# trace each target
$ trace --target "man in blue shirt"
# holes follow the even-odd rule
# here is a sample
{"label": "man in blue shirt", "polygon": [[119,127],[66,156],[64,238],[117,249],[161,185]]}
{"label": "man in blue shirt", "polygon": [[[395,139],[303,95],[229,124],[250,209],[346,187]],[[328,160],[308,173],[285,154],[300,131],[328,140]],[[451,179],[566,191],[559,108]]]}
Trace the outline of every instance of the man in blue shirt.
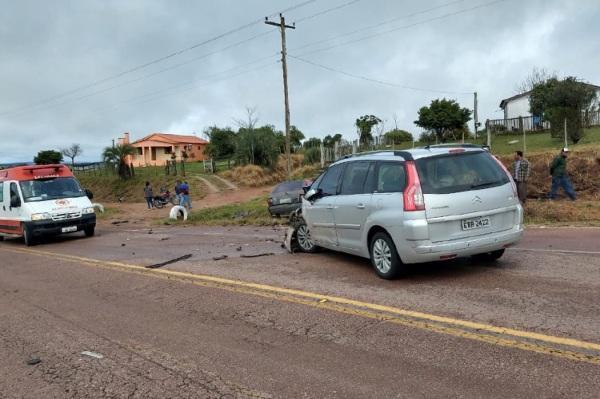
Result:
{"label": "man in blue shirt", "polygon": [[180,195],[181,199],[180,201],[180,205],[185,207],[191,211],[192,207],[189,192],[189,186],[187,182],[187,181],[179,185]]}

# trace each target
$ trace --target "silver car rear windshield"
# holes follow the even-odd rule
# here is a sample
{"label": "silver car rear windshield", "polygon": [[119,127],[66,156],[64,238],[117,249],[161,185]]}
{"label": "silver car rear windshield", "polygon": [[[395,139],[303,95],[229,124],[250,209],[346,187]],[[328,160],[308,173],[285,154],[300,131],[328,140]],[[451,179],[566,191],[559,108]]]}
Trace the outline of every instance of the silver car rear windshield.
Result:
{"label": "silver car rear windshield", "polygon": [[509,183],[509,177],[488,152],[468,152],[423,158],[416,161],[423,194],[446,194],[483,189],[500,186]]}

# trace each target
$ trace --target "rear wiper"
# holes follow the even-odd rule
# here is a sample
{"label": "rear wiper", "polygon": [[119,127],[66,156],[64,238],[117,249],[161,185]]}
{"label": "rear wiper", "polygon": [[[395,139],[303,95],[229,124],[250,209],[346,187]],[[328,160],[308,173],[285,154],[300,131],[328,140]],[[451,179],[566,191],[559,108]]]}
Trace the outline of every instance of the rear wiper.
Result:
{"label": "rear wiper", "polygon": [[494,185],[498,183],[497,181],[487,181],[489,182],[485,182],[476,184],[472,184],[470,187],[471,189],[487,187],[488,186]]}

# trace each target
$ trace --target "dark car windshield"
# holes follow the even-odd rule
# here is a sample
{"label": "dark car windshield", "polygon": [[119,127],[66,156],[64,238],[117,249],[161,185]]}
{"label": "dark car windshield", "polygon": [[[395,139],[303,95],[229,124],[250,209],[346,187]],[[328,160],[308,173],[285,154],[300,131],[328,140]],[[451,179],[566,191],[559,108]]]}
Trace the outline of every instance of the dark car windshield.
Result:
{"label": "dark car windshield", "polygon": [[280,184],[273,189],[273,194],[278,193],[280,193],[292,191],[302,191],[303,183],[302,179],[297,181],[292,181],[284,182]]}
{"label": "dark car windshield", "polygon": [[81,188],[78,181],[71,177],[67,178],[57,178],[22,181],[21,180],[20,185],[23,196],[24,202],[32,202],[68,198],[85,196],[85,192]]}
{"label": "dark car windshield", "polygon": [[445,194],[482,189],[504,185],[509,182],[509,177],[488,152],[467,152],[463,153],[424,158],[416,161],[423,194]]}

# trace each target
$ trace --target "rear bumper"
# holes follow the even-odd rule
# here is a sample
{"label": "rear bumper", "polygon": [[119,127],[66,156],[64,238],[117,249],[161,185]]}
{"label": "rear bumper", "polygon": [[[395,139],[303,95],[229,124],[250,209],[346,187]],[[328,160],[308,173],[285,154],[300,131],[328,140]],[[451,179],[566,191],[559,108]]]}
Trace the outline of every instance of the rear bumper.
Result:
{"label": "rear bumper", "polygon": [[299,202],[297,203],[283,204],[273,205],[268,208],[270,214],[273,215],[288,215],[294,211],[300,208],[301,208],[302,204]]}
{"label": "rear bumper", "polygon": [[79,218],[70,220],[54,221],[49,220],[24,222],[24,228],[28,229],[32,236],[39,236],[63,234],[62,228],[76,227],[78,231],[82,231],[86,228],[96,227],[96,214],[91,214],[89,215],[84,215]]}
{"label": "rear bumper", "polygon": [[521,240],[523,233],[523,228],[520,226],[516,226],[512,229],[483,236],[474,237],[447,242],[433,243],[429,241],[413,241],[410,246],[402,251],[401,255],[403,263],[416,263],[437,261],[453,257],[466,257],[502,249],[516,244]]}

